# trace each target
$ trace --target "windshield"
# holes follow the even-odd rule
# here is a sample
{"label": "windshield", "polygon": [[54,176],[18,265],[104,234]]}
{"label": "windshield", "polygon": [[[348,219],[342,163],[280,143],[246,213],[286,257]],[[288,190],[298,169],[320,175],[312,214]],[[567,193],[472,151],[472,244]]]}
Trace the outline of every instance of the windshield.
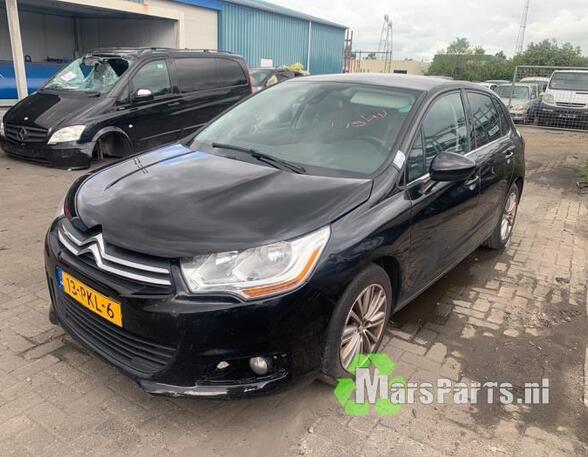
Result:
{"label": "windshield", "polygon": [[497,88],[496,92],[500,98],[511,98],[511,90],[512,92],[512,99],[530,99],[530,92],[529,87],[525,86],[519,86],[515,85],[513,90],[513,85],[502,85]]}
{"label": "windshield", "polygon": [[551,89],[562,90],[567,90],[588,91],[588,72],[555,72],[552,77],[549,86]]}
{"label": "windshield", "polygon": [[372,173],[390,156],[392,147],[419,93],[395,88],[386,88],[344,83],[304,81],[299,81],[277,85],[252,97],[226,113],[197,135],[195,141],[209,144],[222,143],[255,150],[267,155],[301,165],[311,174],[313,166],[317,174],[351,175]]}
{"label": "windshield", "polygon": [[104,93],[108,92],[114,85],[125,71],[129,68],[133,61],[119,57],[106,57],[87,55],[73,61],[53,77],[44,87],[46,89]]}
{"label": "windshield", "polygon": [[273,71],[271,70],[258,69],[256,70],[251,70],[251,77],[252,85],[255,86],[261,86],[263,82],[263,80]]}

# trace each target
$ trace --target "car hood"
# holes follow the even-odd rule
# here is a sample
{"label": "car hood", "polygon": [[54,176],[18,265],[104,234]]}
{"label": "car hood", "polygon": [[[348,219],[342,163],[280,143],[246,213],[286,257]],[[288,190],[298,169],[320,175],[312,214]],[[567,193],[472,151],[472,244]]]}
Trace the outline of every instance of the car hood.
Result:
{"label": "car hood", "polygon": [[244,249],[293,238],[327,225],[367,200],[371,194],[372,183],[371,179],[359,179],[301,175],[190,149],[181,145],[174,145],[141,155],[101,170],[90,176],[79,188],[76,197],[76,213],[86,227],[91,229],[100,225],[106,242],[135,251],[162,257],[181,257]]}
{"label": "car hood", "polygon": [[519,99],[515,98],[511,99],[507,98],[501,98],[504,104],[508,106],[510,100],[510,106],[523,105],[523,106],[527,105],[530,101],[531,100],[525,99]]}
{"label": "car hood", "polygon": [[15,124],[48,129],[52,128],[54,129],[66,121],[75,117],[80,117],[80,114],[92,107],[98,102],[97,97],[90,96],[82,94],[64,94],[52,92],[37,92],[25,98],[14,106],[6,113],[5,122],[10,122]]}

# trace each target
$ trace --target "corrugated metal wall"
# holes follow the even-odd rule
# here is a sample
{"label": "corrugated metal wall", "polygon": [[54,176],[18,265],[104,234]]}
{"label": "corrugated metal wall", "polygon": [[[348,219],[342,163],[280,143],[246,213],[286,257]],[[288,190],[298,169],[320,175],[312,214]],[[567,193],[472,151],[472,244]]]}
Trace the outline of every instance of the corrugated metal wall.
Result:
{"label": "corrugated metal wall", "polygon": [[345,32],[344,30],[314,22],[313,21],[311,29],[311,41],[310,72],[314,74],[338,73],[342,72],[344,61],[344,48]]}
{"label": "corrugated metal wall", "polygon": [[299,61],[306,66],[308,37],[308,22],[298,19],[251,8],[244,7],[225,2],[220,16],[220,36],[221,48],[244,56],[249,66],[258,67],[262,58],[272,58],[275,66],[287,65]]}
{"label": "corrugated metal wall", "polygon": [[[232,51],[244,56],[249,66],[258,68],[262,58],[272,59],[274,66],[288,65],[298,61],[307,67],[308,37],[309,24],[307,20],[291,17],[262,10],[238,5],[231,3],[223,2],[223,8],[219,15],[219,47],[226,50]],[[312,22],[310,72],[313,74],[338,73],[342,71],[343,64],[344,30],[318,23]]]}

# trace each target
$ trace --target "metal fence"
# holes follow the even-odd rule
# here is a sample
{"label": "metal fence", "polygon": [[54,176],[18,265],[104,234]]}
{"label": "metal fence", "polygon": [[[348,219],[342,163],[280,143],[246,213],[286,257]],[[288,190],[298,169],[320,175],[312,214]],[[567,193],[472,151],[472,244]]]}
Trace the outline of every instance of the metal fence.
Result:
{"label": "metal fence", "polygon": [[367,51],[355,50],[348,53],[347,52],[345,65],[347,72],[354,73],[363,73],[367,72],[372,73],[392,73],[392,56],[390,52],[374,51]]}
{"label": "metal fence", "polygon": [[515,69],[512,82],[498,85],[495,90],[507,105],[515,122],[529,123],[542,126],[579,130],[588,130],[588,67],[525,66],[519,66]]}

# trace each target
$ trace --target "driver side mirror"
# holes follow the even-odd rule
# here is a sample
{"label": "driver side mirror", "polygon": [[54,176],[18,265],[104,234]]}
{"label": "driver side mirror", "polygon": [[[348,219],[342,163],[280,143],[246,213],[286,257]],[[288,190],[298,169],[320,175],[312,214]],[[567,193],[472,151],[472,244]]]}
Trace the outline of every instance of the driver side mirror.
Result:
{"label": "driver side mirror", "polygon": [[429,174],[432,180],[437,181],[463,181],[470,177],[476,170],[476,162],[470,158],[459,154],[448,152],[441,152],[434,158],[430,166]]}
{"label": "driver side mirror", "polygon": [[154,97],[152,92],[148,89],[138,89],[135,93],[133,97],[133,101],[136,102],[140,102],[153,100]]}

